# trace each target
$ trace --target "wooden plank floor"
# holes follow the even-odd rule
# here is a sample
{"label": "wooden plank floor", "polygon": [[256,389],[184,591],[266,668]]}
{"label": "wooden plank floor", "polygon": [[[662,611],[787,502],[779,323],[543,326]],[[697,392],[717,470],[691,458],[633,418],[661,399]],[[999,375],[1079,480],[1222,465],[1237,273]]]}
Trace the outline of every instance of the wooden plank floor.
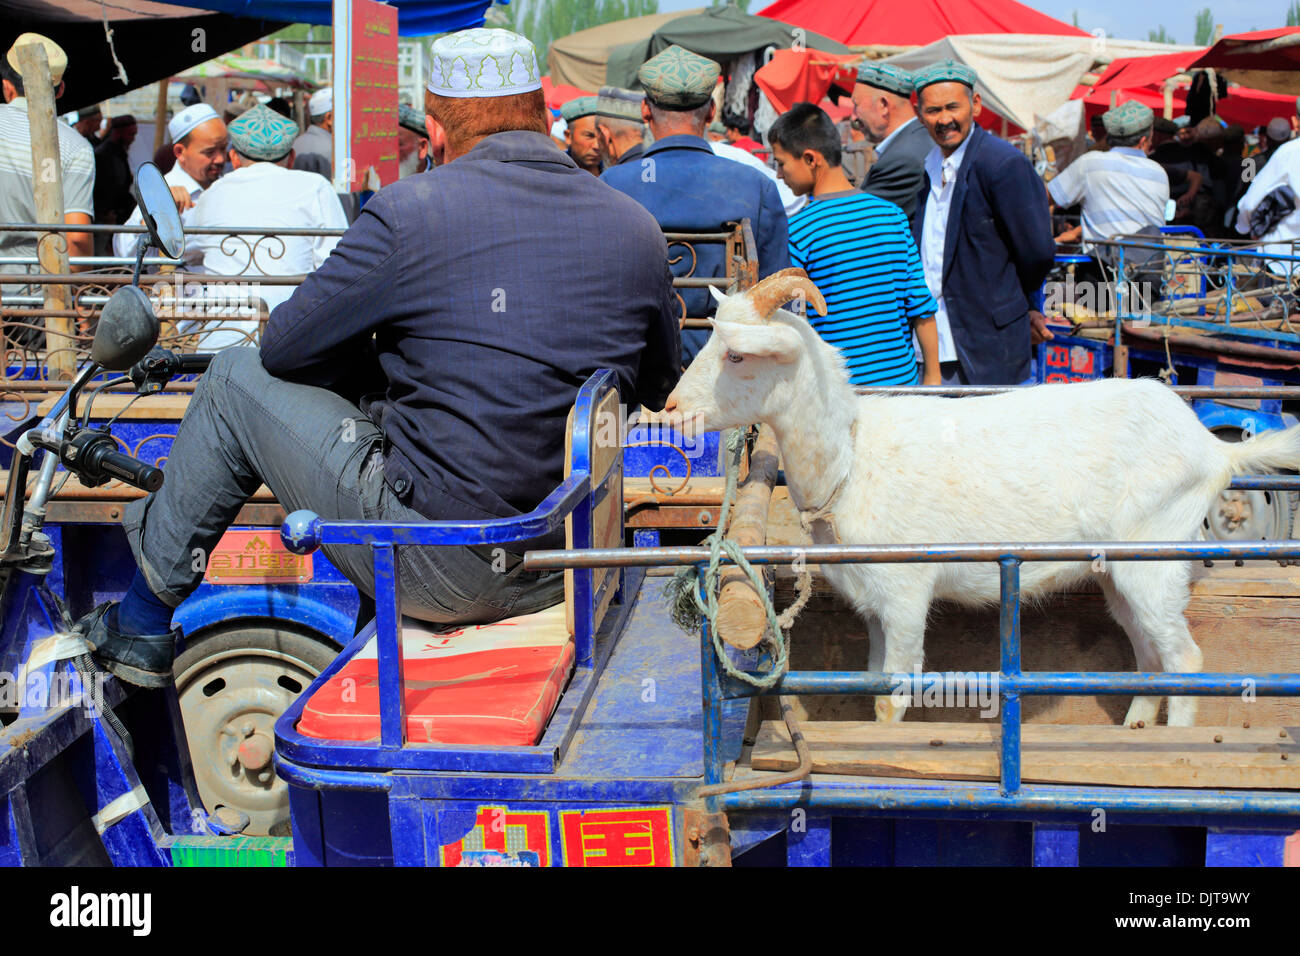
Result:
{"label": "wooden plank floor", "polygon": [[[1025,782],[1128,786],[1300,790],[1300,729],[1279,727],[1175,728],[1086,727],[1039,724],[1022,727],[1022,777]],[[925,723],[879,724],[871,721],[806,722],[801,728],[812,751],[814,773],[923,779],[990,781],[998,779],[1000,729],[996,723]],[[749,761],[754,770],[784,771],[798,765],[783,721],[764,721]]]}

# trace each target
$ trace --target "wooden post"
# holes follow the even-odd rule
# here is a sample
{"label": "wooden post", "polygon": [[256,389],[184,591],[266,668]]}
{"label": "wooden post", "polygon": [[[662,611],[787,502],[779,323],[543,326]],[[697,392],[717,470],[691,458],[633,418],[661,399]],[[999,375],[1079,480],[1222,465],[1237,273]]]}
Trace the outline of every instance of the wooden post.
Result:
{"label": "wooden post", "polygon": [[1117,103],[1118,90],[1112,89],[1110,92],[1109,105],[1109,109],[1115,109],[1118,104]]}
{"label": "wooden post", "polygon": [[[750,459],[748,476],[738,492],[726,534],[741,547],[761,546],[766,543],[767,515],[779,464],[779,450],[771,427],[763,426]],[[767,619],[763,600],[745,574],[736,567],[728,567],[722,572],[718,604],[717,628],[719,636],[730,645],[744,649],[752,647],[761,640],[767,627]]]}
{"label": "wooden post", "polygon": [[155,116],[154,155],[163,147],[168,116],[167,102],[169,83],[169,79],[159,80]]}
{"label": "wooden post", "polygon": [[[37,222],[59,224],[64,222],[62,175],[53,87],[45,48],[41,44],[32,43],[18,47],[17,54],[27,102],[31,141],[34,196]],[[75,372],[76,358],[72,318],[47,316],[45,320],[47,375],[52,379],[71,379]],[[45,232],[38,237],[38,257],[41,270],[47,274],[67,274],[70,270],[66,234]],[[43,287],[45,309],[57,314],[71,310],[72,286],[48,284]]]}
{"label": "wooden post", "polygon": [[1163,97],[1163,118],[1169,120],[1173,120],[1173,93],[1176,82],[1174,79],[1169,79],[1164,82]]}

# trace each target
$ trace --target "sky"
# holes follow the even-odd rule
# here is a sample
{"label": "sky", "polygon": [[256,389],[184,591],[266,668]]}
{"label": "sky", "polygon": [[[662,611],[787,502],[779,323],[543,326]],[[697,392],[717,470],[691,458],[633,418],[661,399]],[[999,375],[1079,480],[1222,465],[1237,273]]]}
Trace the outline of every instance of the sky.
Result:
{"label": "sky", "polygon": [[[1208,6],[1227,34],[1285,26],[1288,0],[1190,0],[1144,0],[1140,4],[1129,0],[1032,0],[1027,5],[1065,22],[1072,22],[1072,11],[1078,11],[1078,25],[1087,32],[1099,27],[1112,37],[1147,40],[1149,32],[1163,25],[1175,42],[1189,44],[1194,42],[1196,11]],[[660,12],[707,6],[710,0],[660,0]],[[762,9],[771,0],[751,0],[750,12]],[[835,4],[850,3],[854,0],[824,0]]]}

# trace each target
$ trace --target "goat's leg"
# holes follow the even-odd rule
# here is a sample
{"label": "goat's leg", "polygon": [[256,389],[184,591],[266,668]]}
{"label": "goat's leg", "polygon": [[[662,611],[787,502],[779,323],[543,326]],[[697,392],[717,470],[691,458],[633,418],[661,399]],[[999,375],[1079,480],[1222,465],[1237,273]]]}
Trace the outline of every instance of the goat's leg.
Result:
{"label": "goat's leg", "polygon": [[[931,590],[928,585],[924,590],[912,589],[892,595],[889,604],[880,610],[879,628],[884,649],[880,667],[887,674],[910,674],[920,672],[924,654],[924,635]],[[877,695],[875,702],[876,717],[878,722],[901,722],[911,699],[909,694],[900,693],[892,695]],[[876,631],[870,629],[873,651],[876,643]]]}
{"label": "goat's leg", "polygon": [[[1160,671],[1159,658],[1150,639],[1138,624],[1129,605],[1108,574],[1102,574],[1100,581],[1109,612],[1126,633],[1134,650],[1137,671],[1145,673]],[[1124,719],[1125,726],[1134,726],[1140,721],[1146,726],[1155,726],[1162,697],[1157,696],[1135,696]]]}
{"label": "goat's leg", "polygon": [[[1189,597],[1190,568],[1182,562],[1136,562],[1127,565],[1116,563],[1111,568],[1115,586],[1129,609],[1136,625],[1149,641],[1163,671],[1173,673],[1195,673],[1201,670],[1202,655],[1187,626],[1185,612]],[[1169,697],[1168,726],[1193,726],[1195,721],[1196,697]]]}

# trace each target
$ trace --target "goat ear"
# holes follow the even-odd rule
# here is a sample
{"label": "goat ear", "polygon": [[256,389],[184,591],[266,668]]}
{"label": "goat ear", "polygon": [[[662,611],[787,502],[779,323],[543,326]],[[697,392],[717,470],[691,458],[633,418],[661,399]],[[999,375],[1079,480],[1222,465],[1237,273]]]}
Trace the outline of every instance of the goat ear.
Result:
{"label": "goat ear", "polygon": [[803,350],[803,342],[798,332],[784,324],[754,325],[714,320],[713,326],[714,331],[727,350],[746,357],[767,358],[782,363],[794,363]]}
{"label": "goat ear", "polygon": [[715,286],[709,285],[709,290],[714,299],[720,304],[727,301],[728,297]]}

